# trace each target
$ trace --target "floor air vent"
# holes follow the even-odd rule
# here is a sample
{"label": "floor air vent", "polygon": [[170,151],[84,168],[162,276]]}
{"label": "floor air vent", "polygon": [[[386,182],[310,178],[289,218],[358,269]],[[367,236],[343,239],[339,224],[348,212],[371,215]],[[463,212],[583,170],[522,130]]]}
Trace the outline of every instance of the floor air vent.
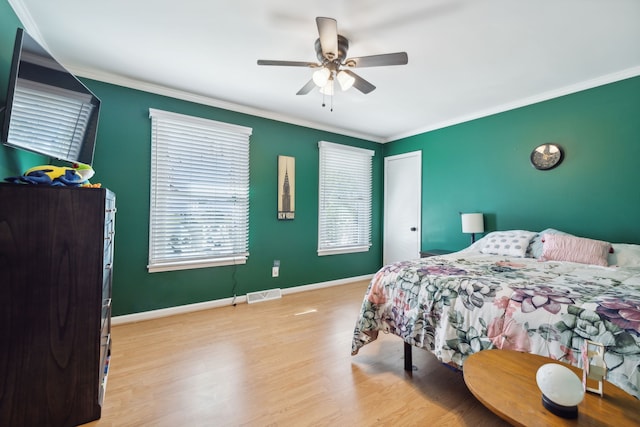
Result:
{"label": "floor air vent", "polygon": [[263,291],[247,293],[247,301],[249,304],[259,302],[282,298],[281,297],[282,295],[280,288],[268,290]]}

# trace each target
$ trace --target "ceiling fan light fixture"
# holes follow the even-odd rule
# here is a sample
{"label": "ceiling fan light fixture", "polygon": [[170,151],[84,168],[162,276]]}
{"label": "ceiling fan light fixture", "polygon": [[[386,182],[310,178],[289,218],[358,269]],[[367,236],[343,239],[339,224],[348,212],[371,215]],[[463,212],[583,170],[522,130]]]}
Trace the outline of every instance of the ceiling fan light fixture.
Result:
{"label": "ceiling fan light fixture", "polygon": [[[316,22],[318,29],[318,37],[314,44],[316,55],[319,62],[290,61],[280,60],[267,60],[259,59],[256,64],[260,65],[306,67],[315,69],[311,78],[295,95],[306,95],[315,87],[321,88],[323,95],[329,93],[333,96],[336,80],[340,85],[342,91],[346,91],[353,87],[364,95],[376,90],[375,86],[349,69],[356,68],[377,67],[391,65],[405,65],[409,62],[407,52],[399,52],[347,58],[347,54],[349,47],[349,40],[337,32],[337,23],[335,19],[326,17],[317,17]],[[341,71],[341,67],[349,68]]]}
{"label": "ceiling fan light fixture", "polygon": [[323,88],[326,86],[331,74],[330,70],[324,67],[321,68],[314,72],[312,77],[314,82],[318,87]]}
{"label": "ceiling fan light fixture", "polygon": [[355,81],[354,77],[348,73],[344,71],[340,71],[337,75],[336,77],[340,86],[343,91],[346,91],[352,87]]}
{"label": "ceiling fan light fixture", "polygon": [[326,84],[319,89],[320,93],[324,94],[322,95],[333,96],[334,94],[334,79],[329,79]]}

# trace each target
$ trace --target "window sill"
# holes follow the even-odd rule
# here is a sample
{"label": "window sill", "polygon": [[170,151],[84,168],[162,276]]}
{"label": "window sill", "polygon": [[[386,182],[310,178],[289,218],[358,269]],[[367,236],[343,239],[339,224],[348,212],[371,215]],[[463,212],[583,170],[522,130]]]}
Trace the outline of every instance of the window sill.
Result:
{"label": "window sill", "polygon": [[214,267],[246,264],[247,256],[240,256],[232,258],[225,258],[214,260],[206,260],[188,261],[174,262],[150,265],[147,266],[149,273],[162,272],[180,270]]}
{"label": "window sill", "polygon": [[355,253],[362,252],[366,252],[369,250],[369,246],[362,246],[358,247],[339,248],[331,249],[317,249],[318,256],[322,256],[342,254]]}

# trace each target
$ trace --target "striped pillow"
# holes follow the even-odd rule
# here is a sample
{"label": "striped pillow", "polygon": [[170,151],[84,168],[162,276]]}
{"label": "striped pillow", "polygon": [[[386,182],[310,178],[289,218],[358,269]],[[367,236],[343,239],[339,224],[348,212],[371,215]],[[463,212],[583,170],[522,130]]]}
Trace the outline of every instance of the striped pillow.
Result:
{"label": "striped pillow", "polygon": [[553,234],[545,234],[543,238],[543,252],[540,260],[547,261],[551,260],[558,261],[566,261],[604,266],[608,266],[608,256],[609,252],[612,247],[609,242],[589,239],[569,235]]}

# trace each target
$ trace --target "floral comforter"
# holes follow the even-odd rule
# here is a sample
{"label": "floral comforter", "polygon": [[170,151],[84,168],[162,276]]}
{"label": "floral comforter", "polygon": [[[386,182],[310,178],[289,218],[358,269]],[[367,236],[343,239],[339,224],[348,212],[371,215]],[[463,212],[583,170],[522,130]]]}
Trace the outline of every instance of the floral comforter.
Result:
{"label": "floral comforter", "polygon": [[538,354],[581,367],[581,348],[585,339],[603,343],[606,348],[605,359],[608,369],[607,380],[640,399],[640,267],[603,267],[564,262],[542,262],[529,258],[508,259],[474,252],[460,253],[387,265],[377,272],[368,287],[356,325],[352,343],[352,355],[357,354],[361,347],[377,338],[379,331],[395,334],[411,345],[429,350],[442,362],[462,368],[465,360],[472,353],[491,348],[509,349]]}

